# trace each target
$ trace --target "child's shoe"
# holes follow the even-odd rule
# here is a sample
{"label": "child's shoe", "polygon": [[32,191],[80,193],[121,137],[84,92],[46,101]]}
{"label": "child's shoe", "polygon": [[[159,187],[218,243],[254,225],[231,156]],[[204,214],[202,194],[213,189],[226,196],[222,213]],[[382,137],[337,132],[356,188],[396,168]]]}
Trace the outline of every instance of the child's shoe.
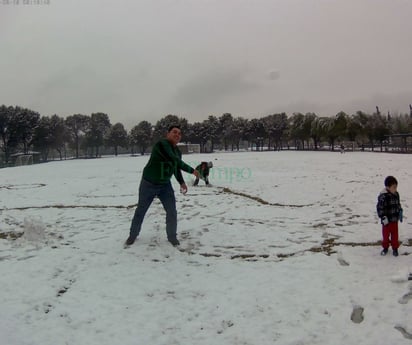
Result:
{"label": "child's shoe", "polygon": [[393,252],[393,256],[397,257],[399,254],[398,253],[398,249],[394,249]]}
{"label": "child's shoe", "polygon": [[180,244],[179,240],[175,239],[168,239],[169,242],[174,246],[175,246],[175,247],[180,245]]}
{"label": "child's shoe", "polygon": [[385,248],[381,251],[381,255],[384,256],[388,253],[388,249],[386,248]]}
{"label": "child's shoe", "polygon": [[129,236],[126,241],[124,245],[125,247],[125,248],[131,245],[135,242],[135,238],[133,238]]}

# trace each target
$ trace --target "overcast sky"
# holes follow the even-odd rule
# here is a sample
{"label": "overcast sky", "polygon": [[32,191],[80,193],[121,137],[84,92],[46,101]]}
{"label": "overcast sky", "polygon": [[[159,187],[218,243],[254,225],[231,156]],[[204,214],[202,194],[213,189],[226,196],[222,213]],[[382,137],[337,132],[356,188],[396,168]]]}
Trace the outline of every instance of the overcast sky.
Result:
{"label": "overcast sky", "polygon": [[128,130],[143,120],[154,122],[168,114],[186,117],[191,123],[228,112],[234,116],[259,117],[278,112],[315,112],[320,116],[331,116],[342,110],[350,114],[358,110],[373,113],[377,104],[383,112],[408,112],[412,97],[412,0],[82,0],[37,0],[45,4],[36,4],[36,0],[0,0],[0,104],[25,106],[48,116],[55,114],[65,117],[77,113],[89,115],[94,112],[106,112],[113,123],[122,122]]}

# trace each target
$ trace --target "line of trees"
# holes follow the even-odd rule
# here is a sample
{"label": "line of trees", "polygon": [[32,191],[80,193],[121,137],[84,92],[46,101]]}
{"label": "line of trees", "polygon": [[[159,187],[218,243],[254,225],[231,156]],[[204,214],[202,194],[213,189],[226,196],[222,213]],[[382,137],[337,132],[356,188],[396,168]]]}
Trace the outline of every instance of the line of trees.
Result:
{"label": "line of trees", "polygon": [[338,143],[349,141],[359,147],[369,146],[373,150],[377,145],[382,150],[390,134],[403,134],[412,132],[412,107],[410,114],[382,115],[377,107],[375,112],[371,114],[359,111],[351,115],[341,112],[331,117],[320,117],[313,113],[294,113],[288,117],[286,113],[271,114],[260,118],[247,119],[242,117],[234,117],[229,112],[218,117],[212,115],[202,122],[189,123],[187,119],[173,115],[167,115],[154,124],[147,121],[141,121],[128,132],[121,122],[112,125],[108,115],[100,112],[89,115],[75,114],[64,118],[57,115],[49,116],[42,116],[37,112],[22,107],[1,105],[0,110],[0,144],[4,163],[9,163],[12,155],[18,153],[28,154],[33,151],[40,153],[41,161],[47,161],[52,152],[62,159],[69,157],[99,157],[103,151],[117,155],[120,149],[124,152],[144,154],[157,139],[162,138],[170,124],[180,124],[183,134],[182,141],[200,145],[201,152],[212,152],[217,148],[225,150],[239,150],[242,143],[247,142],[248,147],[257,150],[278,150],[292,147],[299,150],[311,149],[318,150],[325,144],[332,152]]}

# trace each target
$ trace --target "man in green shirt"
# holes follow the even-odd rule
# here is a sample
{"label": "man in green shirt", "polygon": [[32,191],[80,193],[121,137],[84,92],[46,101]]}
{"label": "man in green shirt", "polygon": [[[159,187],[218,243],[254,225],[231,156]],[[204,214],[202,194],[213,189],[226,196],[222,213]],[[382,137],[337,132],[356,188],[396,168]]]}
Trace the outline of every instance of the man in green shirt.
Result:
{"label": "man in green shirt", "polygon": [[154,145],[150,158],[143,171],[142,179],[139,188],[139,201],[131,224],[130,233],[124,245],[129,246],[133,244],[140,232],[142,223],[145,215],[152,202],[155,197],[159,198],[166,212],[166,229],[168,241],[175,247],[180,244],[177,238],[177,216],[175,195],[170,180],[173,174],[180,185],[180,190],[184,195],[187,191],[187,187],[183,178],[181,170],[191,173],[198,177],[200,173],[182,161],[181,157],[182,155],[177,145],[181,139],[181,131],[179,126],[174,125],[169,127],[166,138],[159,141]]}

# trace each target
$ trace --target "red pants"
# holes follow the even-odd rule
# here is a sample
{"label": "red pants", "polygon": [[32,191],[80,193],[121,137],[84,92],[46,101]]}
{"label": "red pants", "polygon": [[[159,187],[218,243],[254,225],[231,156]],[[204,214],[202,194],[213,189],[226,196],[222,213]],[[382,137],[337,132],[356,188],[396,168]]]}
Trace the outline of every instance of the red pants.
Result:
{"label": "red pants", "polygon": [[392,247],[392,249],[398,249],[399,245],[398,236],[398,222],[390,222],[390,223],[386,225],[382,225],[382,238],[383,236],[382,242],[382,246],[384,249],[388,249],[390,243]]}

